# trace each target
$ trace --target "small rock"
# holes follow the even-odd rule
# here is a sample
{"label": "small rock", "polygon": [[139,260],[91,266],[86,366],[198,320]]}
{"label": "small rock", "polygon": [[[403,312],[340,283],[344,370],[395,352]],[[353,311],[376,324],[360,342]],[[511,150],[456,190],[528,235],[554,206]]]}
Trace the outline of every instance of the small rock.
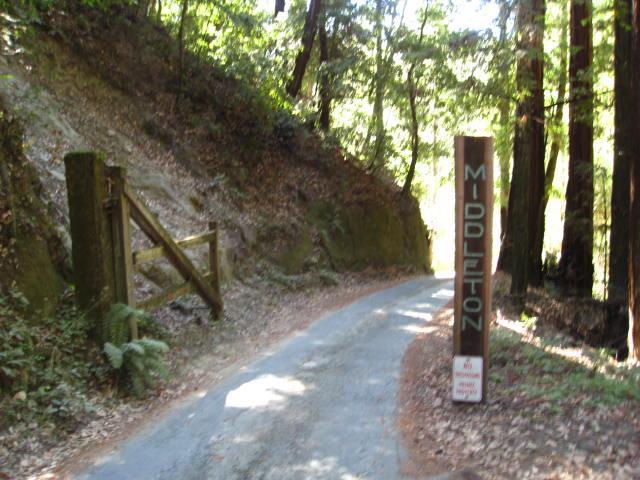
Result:
{"label": "small rock", "polygon": [[25,391],[20,391],[16,393],[13,398],[15,400],[21,401],[25,401],[27,397],[27,395]]}

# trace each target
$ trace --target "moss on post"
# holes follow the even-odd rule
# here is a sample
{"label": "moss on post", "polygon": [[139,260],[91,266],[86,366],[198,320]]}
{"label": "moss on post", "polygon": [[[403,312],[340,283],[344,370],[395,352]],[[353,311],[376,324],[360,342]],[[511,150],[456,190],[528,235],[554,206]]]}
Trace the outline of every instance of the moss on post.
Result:
{"label": "moss on post", "polygon": [[110,341],[118,346],[127,340],[126,329],[118,325],[111,325],[107,316],[110,306],[116,302],[114,263],[114,252],[108,208],[109,197],[104,155],[93,152],[75,152],[64,156],[68,197],[72,245],[72,255],[77,304],[81,311],[85,312],[88,320],[92,325],[92,335],[98,346]]}

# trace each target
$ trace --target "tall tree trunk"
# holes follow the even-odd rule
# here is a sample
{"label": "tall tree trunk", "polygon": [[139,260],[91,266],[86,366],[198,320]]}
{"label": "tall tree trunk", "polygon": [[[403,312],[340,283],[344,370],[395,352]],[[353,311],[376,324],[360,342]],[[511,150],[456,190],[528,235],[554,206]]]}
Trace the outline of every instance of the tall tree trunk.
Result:
{"label": "tall tree trunk", "polygon": [[568,28],[568,22],[567,9],[563,7],[560,49],[560,67],[558,82],[558,94],[553,117],[553,124],[554,130],[551,135],[552,139],[545,175],[543,203],[541,211],[543,215],[547,206],[554,180],[558,157],[560,152],[563,135],[558,127],[563,123],[563,117],[567,83],[568,53],[568,44],[567,40]]}
{"label": "tall tree trunk", "polygon": [[180,19],[178,37],[179,46],[178,59],[178,87],[176,97],[176,105],[178,104],[183,91],[184,77],[185,37],[185,23],[188,12],[189,4],[188,0],[183,0]]}
{"label": "tall tree trunk", "polygon": [[571,291],[584,296],[591,296],[593,284],[593,209],[594,205],[593,162],[593,93],[592,70],[592,0],[572,0],[570,29],[571,45],[570,67],[569,154],[569,175],[566,193],[566,206],[561,258],[559,267],[564,285]]}
{"label": "tall tree trunk", "polygon": [[[500,178],[499,185],[500,191],[499,195],[500,209],[500,236],[501,240],[505,238],[507,229],[509,191],[510,185],[510,159],[511,153],[510,149],[504,148],[497,152],[500,170]],[[510,104],[508,100],[504,99],[500,99],[498,108],[499,112],[500,124],[504,127],[512,122],[512,118],[510,110]]]}
{"label": "tall tree trunk", "polygon": [[544,231],[544,212],[542,208],[544,193],[545,169],[545,129],[544,96],[543,84],[544,80],[544,50],[543,45],[546,9],[545,0],[533,0],[534,25],[532,43],[534,55],[531,64],[531,71],[534,81],[532,89],[532,144],[531,161],[529,179],[530,183],[529,216],[529,247],[528,284],[535,286],[542,286],[542,255]]}
{"label": "tall tree trunk", "polygon": [[[414,75],[416,64],[414,60],[411,64],[407,74],[407,84],[411,118],[411,162],[402,190],[403,195],[408,195],[411,189],[411,185],[415,174],[415,170],[419,156],[419,146],[420,142],[419,131],[419,126],[417,116],[416,102],[417,94],[417,88],[415,84]],[[424,35],[424,29],[426,25],[426,21],[428,16],[425,10],[421,25],[418,43],[418,47],[421,47]],[[435,142],[435,133],[434,140]]]}
{"label": "tall tree trunk", "polygon": [[[529,277],[533,272],[534,243],[538,222],[538,213],[541,203],[544,179],[544,117],[542,85],[543,76],[542,51],[545,5],[544,0],[520,0],[517,17],[517,38],[518,60],[516,70],[516,80],[520,98],[516,110],[516,122],[514,138],[514,156],[513,175],[510,191],[507,233],[504,243],[511,244],[510,268],[512,277],[511,294],[518,296],[526,294]],[[539,269],[539,261],[535,263]]]}
{"label": "tall tree trunk", "polygon": [[411,163],[403,186],[402,193],[407,196],[410,193],[412,180],[415,174],[415,170],[418,159],[419,149],[419,129],[416,108],[416,102],[417,90],[413,78],[414,64],[412,64],[407,75],[407,85],[409,92],[409,99],[411,118]]}
{"label": "tall tree trunk", "polygon": [[561,20],[560,62],[558,84],[558,92],[555,110],[552,119],[551,143],[548,160],[545,172],[544,183],[544,188],[541,207],[539,211],[539,236],[538,241],[541,249],[544,243],[545,221],[545,216],[549,198],[553,185],[559,155],[563,138],[563,133],[560,128],[563,122],[564,107],[565,101],[567,81],[568,57],[569,50],[568,45],[568,18],[566,6],[563,6]]}
{"label": "tall tree trunk", "polygon": [[291,78],[286,87],[287,93],[293,97],[297,96],[301,88],[303,79],[313,46],[314,39],[316,35],[319,14],[321,9],[321,4],[322,0],[310,0],[310,2],[305,21],[301,43],[301,49],[296,57],[294,69]]}
{"label": "tall tree trunk", "polygon": [[[638,222],[640,215],[640,142],[636,141],[633,145],[633,149],[630,157],[631,171],[631,193],[629,222],[630,234],[629,289],[629,348],[630,356],[636,360],[640,361],[640,229]],[[632,126],[632,137],[636,139],[640,138],[640,0],[632,0],[632,20],[631,77],[632,81],[629,102],[631,106],[630,110],[632,115],[630,122]]]}
{"label": "tall tree trunk", "polygon": [[384,68],[382,42],[382,19],[383,15],[382,8],[382,0],[376,0],[376,63],[375,86],[375,94],[373,110],[373,115],[375,127],[375,138],[374,147],[370,163],[370,169],[378,169],[384,162],[385,144],[384,109],[384,75],[385,77]]}
{"label": "tall tree trunk", "polygon": [[328,39],[325,24],[325,20],[324,17],[321,21],[319,32],[320,56],[320,85],[319,89],[320,99],[320,103],[319,107],[320,113],[319,118],[320,128],[324,131],[328,131],[330,127],[330,114],[331,102],[330,81],[328,68],[329,56]]}
{"label": "tall tree trunk", "polygon": [[[500,190],[499,198],[500,206],[500,239],[503,240],[506,234],[507,226],[510,179],[511,149],[504,144],[502,147],[497,149],[500,171],[500,180],[499,184]],[[501,49],[506,49],[508,37],[507,26],[508,21],[511,11],[511,5],[507,2],[502,2],[498,20],[499,32],[499,42]],[[508,98],[500,97],[498,105],[500,128],[507,131],[508,139],[513,126],[510,102]],[[507,65],[502,64],[498,66],[500,70],[502,77],[501,81],[505,84],[510,70]]]}
{"label": "tall tree trunk", "polygon": [[609,301],[626,303],[628,286],[629,224],[630,167],[629,159],[634,142],[630,122],[633,107],[629,101],[631,94],[631,68],[630,61],[631,37],[631,0],[616,0],[615,9],[615,50],[614,54],[615,68],[615,111],[614,154],[611,205],[611,219],[608,296]]}

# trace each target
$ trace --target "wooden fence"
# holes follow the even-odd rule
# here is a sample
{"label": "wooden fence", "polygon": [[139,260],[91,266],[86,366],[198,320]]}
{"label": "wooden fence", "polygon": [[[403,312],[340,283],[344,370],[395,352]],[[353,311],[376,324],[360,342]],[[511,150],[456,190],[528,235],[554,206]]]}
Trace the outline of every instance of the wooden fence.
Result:
{"label": "wooden fence", "polygon": [[[65,161],[71,225],[72,249],[78,304],[84,309],[103,315],[112,303],[122,303],[145,310],[149,310],[191,292],[197,293],[211,309],[214,318],[219,318],[223,307],[220,291],[218,256],[218,230],[215,222],[209,222],[209,231],[180,240],[175,241],[126,181],[126,168],[105,165],[103,156],[92,152],[68,154]],[[134,271],[142,264],[164,256],[184,278],[184,282],[150,298],[139,301],[135,299],[133,281]],[[203,244],[209,244],[209,272],[200,273],[185,253],[185,249]],[[153,247],[137,251],[131,251],[131,219],[153,243]],[[136,321],[130,324],[130,335],[134,340],[138,337]]]}

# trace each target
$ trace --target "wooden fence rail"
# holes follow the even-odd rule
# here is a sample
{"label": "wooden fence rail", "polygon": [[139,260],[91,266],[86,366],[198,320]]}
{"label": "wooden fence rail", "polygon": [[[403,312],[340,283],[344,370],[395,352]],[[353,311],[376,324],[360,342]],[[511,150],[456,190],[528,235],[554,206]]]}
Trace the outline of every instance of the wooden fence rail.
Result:
{"label": "wooden fence rail", "polygon": [[[220,282],[218,262],[218,228],[216,222],[209,222],[207,232],[176,241],[172,237],[127,183],[125,167],[106,167],[102,156],[92,152],[68,154],[65,159],[71,226],[73,263],[76,274],[76,293],[80,308],[91,312],[98,326],[97,337],[102,341],[111,341],[108,327],[100,324],[111,304],[122,303],[145,310],[149,310],[191,292],[197,293],[211,309],[214,318],[219,318],[223,307],[220,291]],[[134,272],[142,263],[165,257],[184,278],[184,283],[170,288],[155,296],[139,301],[135,300],[133,278]],[[201,274],[183,250],[208,243],[209,271]],[[135,222],[143,233],[154,243],[153,247],[132,252],[131,235],[131,219]],[[129,317],[130,338],[138,339],[137,325],[134,318]]]}

